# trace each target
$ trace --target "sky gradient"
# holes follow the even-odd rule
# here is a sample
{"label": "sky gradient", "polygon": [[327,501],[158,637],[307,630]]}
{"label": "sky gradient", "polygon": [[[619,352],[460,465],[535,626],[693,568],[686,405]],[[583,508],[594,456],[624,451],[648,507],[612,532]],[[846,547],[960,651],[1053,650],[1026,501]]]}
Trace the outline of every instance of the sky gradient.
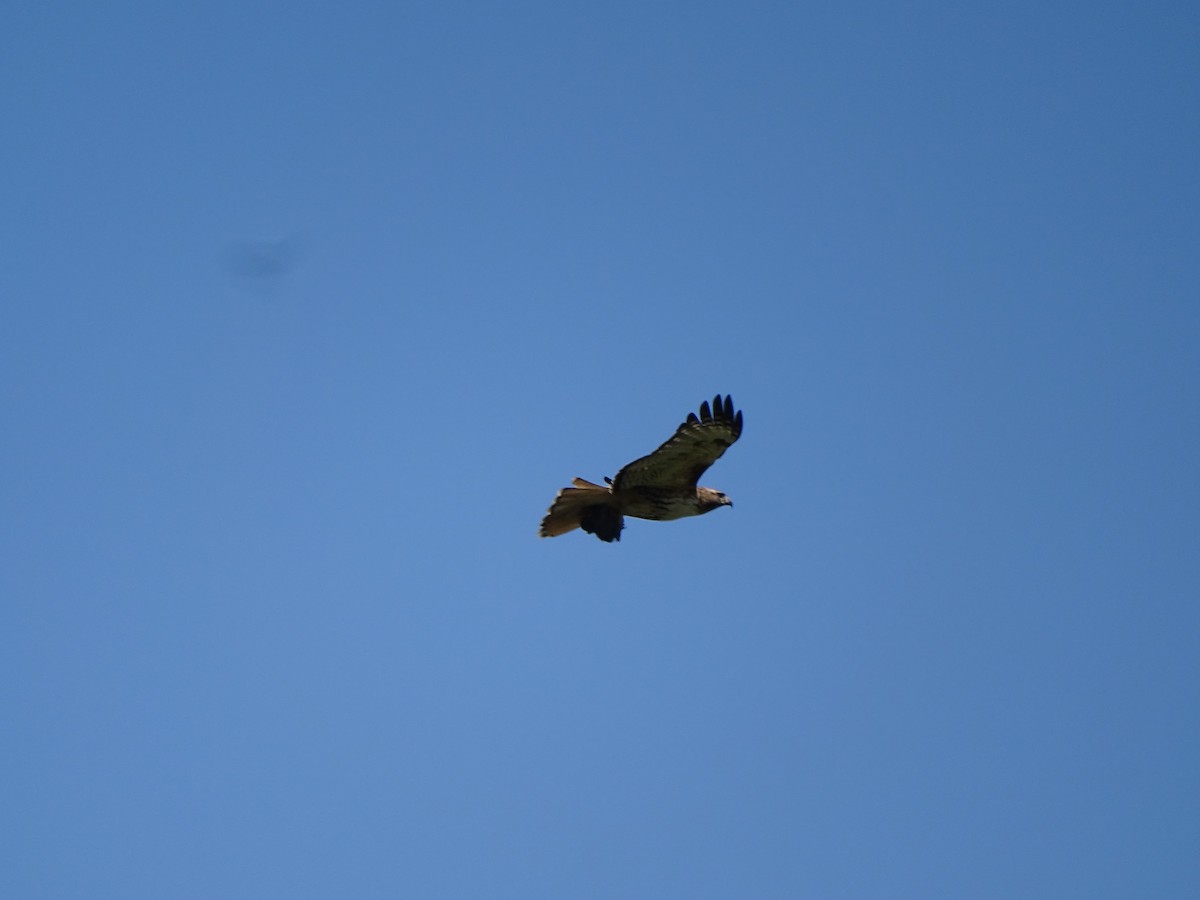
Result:
{"label": "sky gradient", "polygon": [[[1195,897],[1200,894],[1200,180],[1200,13],[1192,3],[551,4],[206,4],[192,8],[120,3],[14,5],[0,30],[0,216],[2,545],[0,624],[0,895],[13,898],[626,897],[665,898]],[[619,545],[577,533],[539,541],[535,528],[556,491],[576,475],[597,480],[657,446],[700,402],[722,392],[746,412],[743,438],[703,478],[736,505],[680,523],[629,522]]]}

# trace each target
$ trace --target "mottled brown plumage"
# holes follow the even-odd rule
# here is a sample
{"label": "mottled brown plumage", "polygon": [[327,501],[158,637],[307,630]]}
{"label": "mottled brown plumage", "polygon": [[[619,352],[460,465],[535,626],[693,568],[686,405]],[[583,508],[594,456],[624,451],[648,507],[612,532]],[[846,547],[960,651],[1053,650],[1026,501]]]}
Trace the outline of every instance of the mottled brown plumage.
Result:
{"label": "mottled brown plumage", "polygon": [[697,485],[698,479],[741,435],[743,423],[742,413],[734,410],[731,397],[716,395],[711,407],[707,401],[701,404],[698,416],[692,412],[674,435],[653,452],[626,465],[605,487],[576,477],[571,486],[561,490],[541,523],[539,536],[552,537],[580,528],[606,542],[619,541],[624,516],[654,520],[669,520],[706,513],[721,506],[733,506],[723,492]]}

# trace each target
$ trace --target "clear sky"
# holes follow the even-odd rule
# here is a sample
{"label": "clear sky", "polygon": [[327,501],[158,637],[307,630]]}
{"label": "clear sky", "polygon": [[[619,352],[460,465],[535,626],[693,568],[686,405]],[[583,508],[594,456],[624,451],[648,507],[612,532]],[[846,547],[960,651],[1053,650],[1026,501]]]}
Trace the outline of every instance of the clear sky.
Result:
{"label": "clear sky", "polygon": [[[1180,898],[1200,896],[1200,12],[1195,3],[419,3],[8,3],[0,33],[1,562],[0,569],[0,895],[9,898]],[[597,480],[660,444],[700,401],[728,391],[746,414],[743,439],[704,477],[736,506],[677,523],[629,522],[621,543],[535,536],[542,512],[573,475]]]}

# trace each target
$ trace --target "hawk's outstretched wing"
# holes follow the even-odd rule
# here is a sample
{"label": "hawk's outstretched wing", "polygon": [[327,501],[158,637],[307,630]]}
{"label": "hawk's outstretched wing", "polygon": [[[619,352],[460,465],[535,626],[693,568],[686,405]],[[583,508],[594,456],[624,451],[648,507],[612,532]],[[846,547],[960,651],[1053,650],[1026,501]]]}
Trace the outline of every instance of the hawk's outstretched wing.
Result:
{"label": "hawk's outstretched wing", "polygon": [[624,489],[638,487],[684,488],[696,486],[699,478],[740,436],[743,422],[742,413],[734,410],[731,397],[716,395],[711,410],[707,401],[700,406],[699,417],[692,412],[671,438],[650,454],[628,464],[618,472],[612,483],[612,489],[615,494]]}

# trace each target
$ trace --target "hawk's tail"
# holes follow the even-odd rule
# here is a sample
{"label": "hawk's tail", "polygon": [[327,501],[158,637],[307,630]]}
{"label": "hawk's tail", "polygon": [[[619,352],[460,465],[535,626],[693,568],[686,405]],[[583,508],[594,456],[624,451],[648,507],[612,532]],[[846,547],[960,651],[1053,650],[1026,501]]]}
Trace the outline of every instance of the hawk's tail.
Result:
{"label": "hawk's tail", "polygon": [[623,522],[620,512],[611,505],[612,495],[610,488],[592,483],[581,478],[574,478],[573,486],[561,489],[542,521],[539,531],[541,538],[558,536],[579,527],[605,541],[619,540]]}

